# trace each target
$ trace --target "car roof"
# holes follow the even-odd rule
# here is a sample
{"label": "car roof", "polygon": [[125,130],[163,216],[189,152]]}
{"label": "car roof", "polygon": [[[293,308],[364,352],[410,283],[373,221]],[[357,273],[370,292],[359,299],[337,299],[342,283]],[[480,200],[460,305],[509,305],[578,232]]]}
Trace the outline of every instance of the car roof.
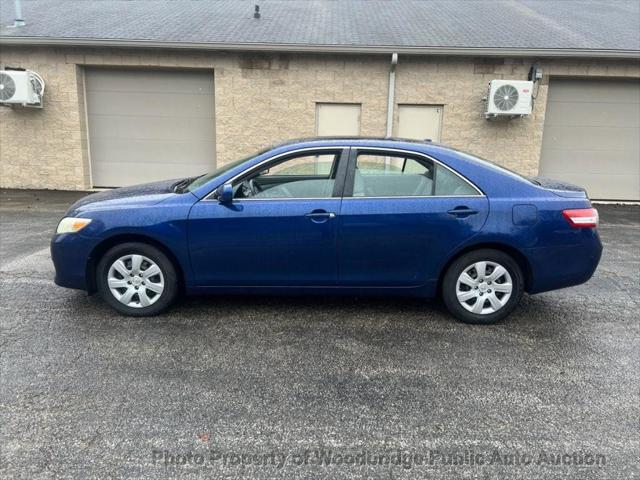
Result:
{"label": "car roof", "polygon": [[428,145],[432,144],[431,138],[422,140],[396,137],[357,136],[316,136],[314,137],[309,137],[293,139],[272,145],[269,149],[275,149],[281,147],[307,145],[307,144],[316,145],[327,145],[342,144],[346,143],[350,145],[378,145],[383,146],[392,145],[396,145],[400,143],[405,143],[417,145]]}
{"label": "car roof", "polygon": [[284,152],[297,149],[319,147],[342,147],[346,146],[378,148],[393,148],[410,150],[429,154],[446,151],[455,153],[455,149],[433,142],[429,139],[420,140],[396,137],[354,136],[316,136],[289,140],[281,143],[276,144],[264,149],[260,153],[272,151],[277,152]]}

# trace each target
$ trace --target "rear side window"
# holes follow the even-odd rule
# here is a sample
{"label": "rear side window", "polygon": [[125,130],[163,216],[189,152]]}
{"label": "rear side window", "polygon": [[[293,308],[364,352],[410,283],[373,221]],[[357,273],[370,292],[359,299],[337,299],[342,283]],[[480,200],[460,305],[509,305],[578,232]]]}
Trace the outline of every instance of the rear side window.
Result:
{"label": "rear side window", "polygon": [[428,161],[419,161],[413,158],[401,155],[370,153],[362,153],[357,156],[353,193],[353,197],[383,197],[406,196],[431,196],[433,192],[433,179],[434,165]]}
{"label": "rear side window", "polygon": [[440,165],[436,165],[427,159],[408,157],[402,154],[395,154],[363,152],[358,154],[354,179],[353,197],[392,197],[458,196],[477,195],[475,188],[457,174]]}
{"label": "rear side window", "polygon": [[470,184],[460,177],[446,168],[439,165],[437,169],[435,191],[435,195],[440,196],[458,196],[477,195],[478,193]]}

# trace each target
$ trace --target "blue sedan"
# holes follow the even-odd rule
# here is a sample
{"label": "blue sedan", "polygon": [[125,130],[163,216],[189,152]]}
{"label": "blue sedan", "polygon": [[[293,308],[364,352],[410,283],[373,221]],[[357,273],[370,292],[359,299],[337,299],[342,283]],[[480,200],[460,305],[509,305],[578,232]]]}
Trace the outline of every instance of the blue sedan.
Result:
{"label": "blue sedan", "polygon": [[464,322],[489,324],[504,318],[516,307],[524,292],[531,294],[582,284],[592,277],[603,251],[597,231],[598,215],[582,188],[541,178],[526,178],[474,156],[431,143],[394,139],[341,138],[317,138],[281,144],[199,177],[153,183],[91,194],[70,207],[50,243],[57,285],[100,293],[107,303],[121,313],[134,316],[156,315],[168,308],[180,293],[268,293],[373,294],[441,297],[451,313]]}

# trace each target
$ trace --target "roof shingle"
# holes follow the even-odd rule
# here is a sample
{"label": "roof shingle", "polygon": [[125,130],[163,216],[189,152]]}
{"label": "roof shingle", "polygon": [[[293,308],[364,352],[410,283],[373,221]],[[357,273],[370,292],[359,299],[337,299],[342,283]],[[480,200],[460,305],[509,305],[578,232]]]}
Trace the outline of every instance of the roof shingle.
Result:
{"label": "roof shingle", "polygon": [[[426,1],[404,0],[389,1],[373,0],[311,0],[307,1],[269,0],[22,0],[24,18],[27,24],[20,28],[7,28],[14,19],[13,0],[0,0],[0,33],[1,37],[151,41],[173,43],[272,45],[307,45],[345,47],[418,47],[548,49],[640,50],[640,2],[621,0],[434,0]],[[260,4],[261,19],[253,19],[254,2]]]}

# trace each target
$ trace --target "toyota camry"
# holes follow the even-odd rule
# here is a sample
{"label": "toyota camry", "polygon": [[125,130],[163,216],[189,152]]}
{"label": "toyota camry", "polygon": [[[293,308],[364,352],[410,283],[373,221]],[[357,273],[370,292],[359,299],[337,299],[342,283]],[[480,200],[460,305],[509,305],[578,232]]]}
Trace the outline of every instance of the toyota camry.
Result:
{"label": "toyota camry", "polygon": [[449,311],[463,322],[489,324],[504,318],[515,308],[524,293],[533,294],[585,283],[597,268],[602,249],[597,230],[598,216],[583,188],[542,178],[526,178],[487,161],[446,147],[424,142],[396,139],[350,138],[317,138],[283,143],[201,176],[121,188],[92,194],[72,205],[61,220],[50,244],[57,285],[99,293],[116,311],[133,316],[156,315],[168,308],[180,294],[221,293],[392,295],[442,298]]}

